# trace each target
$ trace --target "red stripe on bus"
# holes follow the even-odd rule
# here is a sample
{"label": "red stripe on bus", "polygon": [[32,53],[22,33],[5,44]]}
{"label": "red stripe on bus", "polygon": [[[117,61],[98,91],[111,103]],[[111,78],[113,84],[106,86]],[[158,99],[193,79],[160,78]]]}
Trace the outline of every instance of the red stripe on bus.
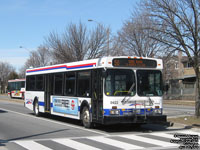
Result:
{"label": "red stripe on bus", "polygon": [[44,70],[53,69],[65,67],[68,67],[65,65],[61,65],[59,66],[55,66],[51,67],[41,68],[37,69],[27,70],[27,72],[38,71]]}

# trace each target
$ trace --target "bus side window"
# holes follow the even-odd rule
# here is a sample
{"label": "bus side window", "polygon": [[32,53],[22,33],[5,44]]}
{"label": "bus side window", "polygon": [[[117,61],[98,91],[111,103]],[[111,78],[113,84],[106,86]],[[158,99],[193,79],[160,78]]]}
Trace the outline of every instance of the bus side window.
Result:
{"label": "bus side window", "polygon": [[38,75],[40,76],[36,76],[36,90],[39,91],[43,91],[44,89],[44,79],[43,75]]}
{"label": "bus side window", "polygon": [[71,96],[75,96],[75,85],[76,81],[75,83],[76,79],[75,72],[69,72],[65,74],[65,95],[68,96],[68,95]]}
{"label": "bus side window", "polygon": [[55,74],[54,77],[54,94],[57,95],[62,95],[63,91],[63,74],[61,73],[59,74]]}
{"label": "bus side window", "polygon": [[80,71],[82,72],[78,72],[78,96],[80,96],[89,97],[90,95],[90,82],[91,72],[89,71]]}
{"label": "bus side window", "polygon": [[36,86],[35,82],[36,84],[35,80],[35,76],[27,76],[27,81],[26,86],[27,84],[26,89],[28,91],[34,91],[35,89],[35,84]]}

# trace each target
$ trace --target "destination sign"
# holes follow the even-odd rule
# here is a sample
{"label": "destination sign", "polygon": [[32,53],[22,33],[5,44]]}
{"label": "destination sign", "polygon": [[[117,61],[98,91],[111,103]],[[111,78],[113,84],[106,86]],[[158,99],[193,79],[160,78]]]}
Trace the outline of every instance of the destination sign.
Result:
{"label": "destination sign", "polygon": [[116,58],[118,59],[113,59],[113,63],[112,63],[114,67],[129,67],[144,68],[156,68],[157,66],[157,62],[155,60],[143,59],[138,59],[122,58]]}

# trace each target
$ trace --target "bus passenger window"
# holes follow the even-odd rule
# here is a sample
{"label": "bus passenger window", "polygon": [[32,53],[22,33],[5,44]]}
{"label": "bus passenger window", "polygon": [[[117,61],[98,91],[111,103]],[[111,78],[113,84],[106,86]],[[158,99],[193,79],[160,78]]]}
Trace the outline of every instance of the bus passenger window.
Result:
{"label": "bus passenger window", "polygon": [[82,72],[78,72],[78,96],[89,97],[90,95],[90,78],[91,74],[90,76],[90,71],[84,71]]}
{"label": "bus passenger window", "polygon": [[35,82],[36,84],[35,80],[35,76],[27,76],[26,80],[27,80],[26,86],[26,90],[29,91],[34,91],[35,89],[35,84],[36,86]]}
{"label": "bus passenger window", "polygon": [[65,86],[66,84],[65,91],[65,95],[73,96],[74,95],[75,97],[75,78],[76,80],[75,73],[73,72],[69,72],[65,74],[66,79],[65,80]]}
{"label": "bus passenger window", "polygon": [[40,76],[36,76],[36,90],[39,91],[43,91],[44,84],[44,80],[43,75],[38,75]]}
{"label": "bus passenger window", "polygon": [[54,80],[55,78],[54,83],[54,94],[57,95],[62,95],[63,85],[63,74],[55,74]]}

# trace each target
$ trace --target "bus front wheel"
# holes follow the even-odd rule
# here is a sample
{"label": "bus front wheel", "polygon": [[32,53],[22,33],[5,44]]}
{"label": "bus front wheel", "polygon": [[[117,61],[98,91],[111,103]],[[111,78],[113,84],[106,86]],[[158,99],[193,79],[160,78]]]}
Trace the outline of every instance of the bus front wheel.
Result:
{"label": "bus front wheel", "polygon": [[34,104],[34,112],[35,116],[39,116],[40,115],[39,110],[39,105],[37,99]]}
{"label": "bus front wheel", "polygon": [[92,128],[91,117],[89,110],[89,108],[85,106],[83,109],[81,116],[82,122],[84,127],[87,128]]}

